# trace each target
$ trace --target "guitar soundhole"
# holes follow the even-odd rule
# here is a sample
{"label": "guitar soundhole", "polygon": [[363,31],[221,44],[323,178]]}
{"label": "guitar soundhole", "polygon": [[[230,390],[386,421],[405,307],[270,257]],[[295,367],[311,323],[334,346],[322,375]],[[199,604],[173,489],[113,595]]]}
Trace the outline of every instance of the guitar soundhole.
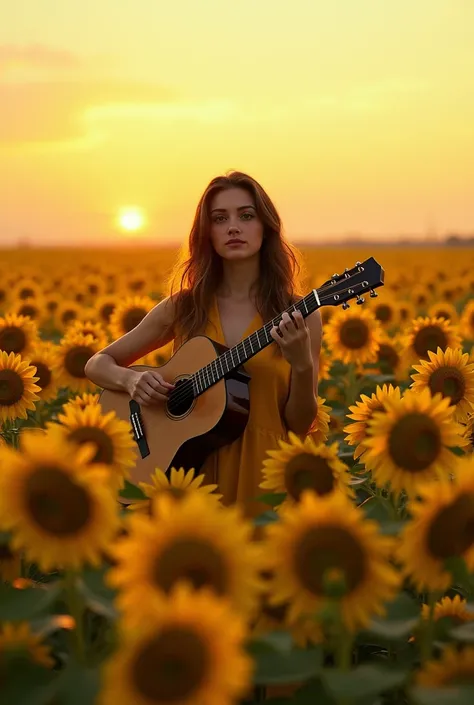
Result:
{"label": "guitar soundhole", "polygon": [[177,417],[182,417],[188,413],[194,402],[194,397],[192,384],[191,380],[187,378],[175,381],[175,388],[170,395],[167,404],[167,409],[170,416]]}

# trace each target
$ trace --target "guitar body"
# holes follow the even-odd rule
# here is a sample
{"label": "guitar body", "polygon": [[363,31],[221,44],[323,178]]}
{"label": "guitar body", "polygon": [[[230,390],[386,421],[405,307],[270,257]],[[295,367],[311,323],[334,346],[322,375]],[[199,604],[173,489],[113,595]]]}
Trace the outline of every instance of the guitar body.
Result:
{"label": "guitar body", "polygon": [[[137,442],[137,461],[130,478],[133,483],[148,482],[156,467],[168,472],[172,467],[198,470],[211,452],[237,439],[244,431],[249,416],[249,375],[239,367],[191,401],[188,407],[180,409],[179,414],[171,414],[166,403],[160,403],[139,407],[140,421],[148,451],[143,452],[143,445]],[[161,366],[132,365],[129,369],[146,370],[158,370],[165,380],[176,385],[177,389],[193,374],[210,363],[228,348],[204,336],[196,336],[182,345],[167,363]],[[129,422],[133,431],[134,425],[131,419],[130,396],[125,392],[104,389],[99,400],[104,413],[114,410],[118,417]]]}

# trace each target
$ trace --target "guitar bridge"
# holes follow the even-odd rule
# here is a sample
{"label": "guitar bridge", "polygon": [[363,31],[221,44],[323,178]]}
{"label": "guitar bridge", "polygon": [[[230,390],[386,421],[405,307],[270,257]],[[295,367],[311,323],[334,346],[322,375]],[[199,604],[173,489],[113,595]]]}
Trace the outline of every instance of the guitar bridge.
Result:
{"label": "guitar bridge", "polygon": [[129,404],[130,410],[130,422],[133,432],[134,439],[139,449],[142,458],[144,458],[150,454],[143,423],[139,404],[135,400],[130,400]]}

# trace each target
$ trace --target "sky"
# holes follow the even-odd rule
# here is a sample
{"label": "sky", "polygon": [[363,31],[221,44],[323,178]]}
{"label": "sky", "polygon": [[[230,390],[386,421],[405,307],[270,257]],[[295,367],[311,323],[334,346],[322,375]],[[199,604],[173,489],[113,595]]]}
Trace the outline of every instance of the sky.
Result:
{"label": "sky", "polygon": [[[153,244],[181,242],[187,237],[198,200],[210,179],[233,168],[248,172],[266,189],[281,215],[287,237],[296,242],[317,242],[344,238],[441,237],[447,233],[474,235],[474,2],[470,0],[308,0],[76,0],[18,0],[2,3],[0,29],[0,245],[28,242],[33,245],[118,243],[139,237]],[[128,233],[117,224],[118,212],[134,205],[147,216],[140,232]]]}

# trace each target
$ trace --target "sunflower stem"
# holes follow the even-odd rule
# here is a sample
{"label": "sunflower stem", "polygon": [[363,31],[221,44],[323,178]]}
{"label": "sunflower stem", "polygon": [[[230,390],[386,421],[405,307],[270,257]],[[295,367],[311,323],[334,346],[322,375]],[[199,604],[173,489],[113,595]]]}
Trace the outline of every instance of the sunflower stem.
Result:
{"label": "sunflower stem", "polygon": [[74,652],[78,663],[85,664],[85,648],[83,622],[83,603],[77,588],[76,577],[76,572],[69,570],[65,572],[64,579],[66,598],[70,613],[73,618],[75,623],[75,628],[71,631],[74,647]]}
{"label": "sunflower stem", "polygon": [[422,631],[420,643],[420,654],[421,662],[423,663],[431,658],[433,649],[434,629],[435,622],[434,619],[435,606],[439,595],[435,592],[429,592],[427,601],[429,608],[428,615],[422,627]]}
{"label": "sunflower stem", "polygon": [[359,387],[358,381],[356,375],[356,367],[354,363],[349,363],[346,381],[346,403],[348,406],[355,403],[356,399],[358,395]]}

